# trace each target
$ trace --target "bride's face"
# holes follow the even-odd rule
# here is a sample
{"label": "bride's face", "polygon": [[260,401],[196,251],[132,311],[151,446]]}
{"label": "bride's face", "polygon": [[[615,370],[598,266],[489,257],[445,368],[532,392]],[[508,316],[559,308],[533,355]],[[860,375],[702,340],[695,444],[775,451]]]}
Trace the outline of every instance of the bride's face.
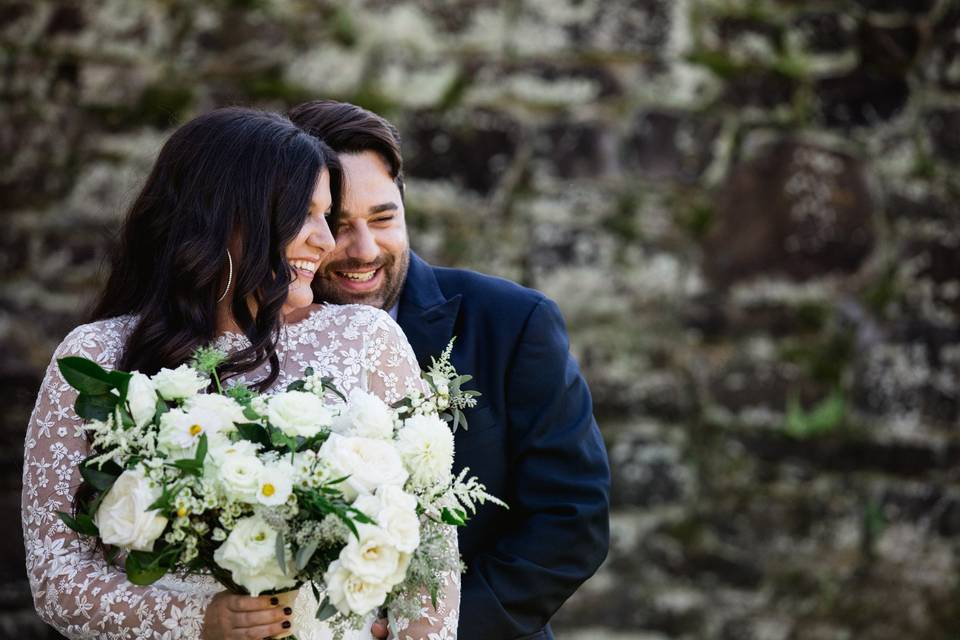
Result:
{"label": "bride's face", "polygon": [[309,207],[308,215],[298,235],[286,248],[286,257],[294,273],[283,309],[284,315],[309,306],[313,303],[313,294],[311,286],[318,265],[323,256],[334,249],[335,242],[327,222],[327,217],[331,212],[332,203],[329,172],[324,168],[319,177]]}

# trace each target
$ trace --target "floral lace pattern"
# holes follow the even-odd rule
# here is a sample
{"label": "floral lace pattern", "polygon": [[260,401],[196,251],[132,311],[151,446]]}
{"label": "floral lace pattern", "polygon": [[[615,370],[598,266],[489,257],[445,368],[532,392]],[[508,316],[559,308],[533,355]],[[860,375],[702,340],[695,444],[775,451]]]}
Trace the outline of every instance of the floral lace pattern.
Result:
{"label": "floral lace pattern", "polygon": [[[55,361],[70,354],[90,358],[106,368],[113,368],[120,358],[124,343],[135,325],[134,317],[123,316],[76,327],[59,345],[47,369],[26,434],[23,476],[22,511],[27,569],[35,606],[41,618],[67,637],[75,639],[115,639],[186,640],[200,638],[204,614],[209,601],[222,587],[205,575],[184,579],[168,575],[148,588],[129,584],[121,568],[111,565],[88,539],[83,539],[63,524],[56,512],[71,512],[74,493],[81,482],[77,467],[90,451],[80,420],[72,408],[77,395],[59,372]],[[277,349],[281,372],[269,392],[282,390],[308,366],[331,377],[342,392],[358,387],[378,395],[390,404],[421,384],[416,358],[400,328],[384,311],[361,305],[321,305],[302,321],[284,327]],[[444,576],[444,585],[435,610],[424,593],[421,619],[400,622],[400,640],[455,638],[459,611],[459,575]],[[217,340],[216,347],[231,352],[249,345],[245,336],[227,332]],[[260,368],[230,381],[234,384],[256,382],[267,375],[267,363]],[[327,634],[319,627],[311,632],[317,639]],[[354,636],[370,638],[368,630]]]}

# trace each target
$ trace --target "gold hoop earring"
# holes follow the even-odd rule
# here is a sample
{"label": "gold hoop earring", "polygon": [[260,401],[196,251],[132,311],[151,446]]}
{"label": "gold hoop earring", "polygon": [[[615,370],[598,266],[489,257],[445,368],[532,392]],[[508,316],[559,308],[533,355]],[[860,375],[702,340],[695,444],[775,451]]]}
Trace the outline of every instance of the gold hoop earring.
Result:
{"label": "gold hoop earring", "polygon": [[232,283],[233,271],[233,266],[232,257],[228,248],[227,252],[228,264],[228,280],[224,291],[221,296],[217,299],[217,303],[220,303],[226,296],[230,288]]}

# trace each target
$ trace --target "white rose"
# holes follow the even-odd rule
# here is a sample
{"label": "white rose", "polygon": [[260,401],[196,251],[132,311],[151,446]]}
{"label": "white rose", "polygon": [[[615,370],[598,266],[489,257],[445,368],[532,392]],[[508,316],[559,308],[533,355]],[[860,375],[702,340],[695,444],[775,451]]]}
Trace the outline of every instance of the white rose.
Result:
{"label": "white rose", "polygon": [[263,472],[263,464],[256,456],[250,455],[237,454],[224,457],[217,466],[217,478],[224,494],[228,499],[252,504],[257,502],[260,479]]}
{"label": "white rose", "polygon": [[377,497],[380,503],[380,507],[374,518],[379,526],[388,536],[394,546],[401,552],[411,553],[420,545],[420,522],[416,512],[417,506],[417,499],[412,495],[395,486],[384,486],[377,490]]}
{"label": "white rose", "polygon": [[271,424],[280,429],[288,436],[301,436],[307,438],[314,436],[322,429],[330,426],[332,414],[321,398],[314,394],[301,391],[288,391],[276,395],[270,398],[267,410],[267,417]]}
{"label": "white rose", "polygon": [[115,545],[127,550],[152,551],[155,540],[162,534],[167,524],[167,518],[161,516],[157,510],[147,511],[148,507],[162,495],[162,488],[146,478],[141,467],[130,470],[125,470],[117,479],[102,501],[94,518],[104,544]]}
{"label": "white rose", "polygon": [[252,456],[256,456],[260,448],[259,444],[246,440],[241,439],[234,442],[227,438],[223,438],[210,443],[208,455],[208,462],[210,466],[219,467],[226,458],[237,455]]}
{"label": "white rose", "polygon": [[355,613],[363,616],[382,605],[391,587],[384,583],[366,582],[345,568],[340,561],[335,560],[330,565],[324,576],[326,591],[331,603],[344,615]]}
{"label": "white rose", "polygon": [[214,559],[217,564],[230,572],[234,582],[243,587],[252,595],[256,596],[265,591],[295,586],[296,582],[293,578],[287,576],[277,562],[276,555],[277,532],[259,515],[239,519],[225,541],[214,553]]}
{"label": "white rose", "polygon": [[256,500],[261,504],[269,506],[283,505],[292,492],[292,483],[294,471],[291,464],[283,462],[265,465],[262,470],[258,480]]}
{"label": "white rose", "polygon": [[202,435],[207,434],[208,446],[215,443],[219,447],[225,438],[223,430],[227,423],[222,416],[206,408],[196,408],[190,411],[176,408],[168,411],[161,416],[157,441],[158,449],[173,458],[193,457],[197,445]]}
{"label": "white rose", "polygon": [[338,485],[342,490],[347,500],[352,501],[359,495],[373,493],[381,485],[390,485],[403,486],[408,476],[396,448],[389,442],[377,439],[343,436],[332,432],[319,451],[317,455],[327,463],[334,477],[350,476],[346,480]]}
{"label": "white rose", "polygon": [[208,386],[210,381],[185,363],[174,369],[163,368],[151,378],[158,392],[165,400],[180,400],[192,397]]}
{"label": "white rose", "polygon": [[158,397],[154,383],[145,375],[134,371],[127,387],[127,400],[132,418],[137,426],[141,427],[150,422],[156,413]]}
{"label": "white rose", "polygon": [[224,434],[235,430],[235,424],[249,422],[243,413],[243,407],[232,398],[217,394],[198,394],[188,399],[184,404],[184,408],[189,412],[202,411],[216,422],[210,426],[211,431]]}
{"label": "white rose", "polygon": [[446,481],[451,477],[454,454],[454,437],[446,423],[436,415],[419,415],[407,419],[397,435],[397,446],[404,463],[411,475],[411,480],[415,486],[423,488]]}
{"label": "white rose", "polygon": [[377,526],[369,525],[358,525],[359,538],[351,535],[346,545],[340,552],[339,559],[344,567],[366,582],[372,583],[385,582],[395,574],[400,563],[400,553],[391,543],[389,536]]}
{"label": "white rose", "polygon": [[360,437],[390,439],[393,434],[394,421],[392,411],[378,396],[355,388],[350,395],[348,401],[334,421],[334,430],[342,434]]}

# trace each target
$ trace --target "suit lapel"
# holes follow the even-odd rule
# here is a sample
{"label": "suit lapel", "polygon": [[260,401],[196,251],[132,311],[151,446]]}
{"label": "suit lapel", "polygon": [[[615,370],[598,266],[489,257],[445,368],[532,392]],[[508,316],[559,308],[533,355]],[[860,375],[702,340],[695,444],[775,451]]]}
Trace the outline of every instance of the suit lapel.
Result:
{"label": "suit lapel", "polygon": [[429,366],[431,357],[438,357],[453,335],[462,295],[457,295],[449,299],[444,297],[431,267],[411,251],[410,264],[398,310],[398,321],[413,349],[422,368]]}

